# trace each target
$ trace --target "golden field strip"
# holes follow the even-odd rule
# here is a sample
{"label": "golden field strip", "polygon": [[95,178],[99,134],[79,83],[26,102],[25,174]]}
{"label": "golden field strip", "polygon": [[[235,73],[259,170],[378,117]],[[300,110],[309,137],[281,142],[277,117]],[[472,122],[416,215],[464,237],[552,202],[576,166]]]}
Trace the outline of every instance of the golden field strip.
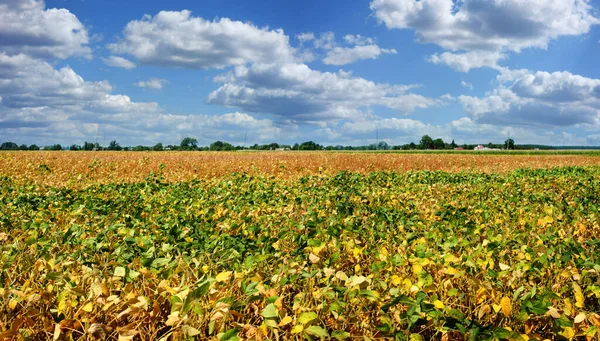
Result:
{"label": "golden field strip", "polygon": [[39,185],[79,187],[91,184],[106,183],[138,182],[147,177],[150,172],[158,170],[161,164],[165,166],[162,173],[167,181],[175,182],[196,179],[219,177],[236,172],[290,178],[312,175],[331,175],[343,170],[365,174],[375,171],[419,171],[423,170],[452,172],[477,171],[489,173],[506,172],[521,168],[541,168],[575,166],[600,166],[600,154],[583,153],[548,154],[543,152],[530,155],[493,154],[466,152],[444,154],[432,153],[405,153],[339,152],[105,152],[54,152],[27,152],[0,152],[0,176],[9,176],[15,181],[31,181]]}

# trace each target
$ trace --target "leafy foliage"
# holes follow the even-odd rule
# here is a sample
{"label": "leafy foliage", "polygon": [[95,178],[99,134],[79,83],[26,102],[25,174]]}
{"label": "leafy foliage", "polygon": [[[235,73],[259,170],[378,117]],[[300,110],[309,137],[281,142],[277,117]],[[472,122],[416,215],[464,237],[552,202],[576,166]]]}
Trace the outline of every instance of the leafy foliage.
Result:
{"label": "leafy foliage", "polygon": [[[228,340],[251,339],[343,339],[357,338],[413,340],[444,339],[502,340],[541,340],[547,338],[596,337],[600,326],[600,241],[600,169],[596,167],[571,167],[536,170],[523,169],[508,173],[449,173],[436,171],[315,174],[290,179],[244,173],[187,181],[166,181],[163,165],[138,183],[91,183],[84,188],[50,187],[0,177],[0,331],[0,339],[39,339],[116,338],[124,340],[178,340],[190,338]],[[54,174],[54,165],[46,167]]]}

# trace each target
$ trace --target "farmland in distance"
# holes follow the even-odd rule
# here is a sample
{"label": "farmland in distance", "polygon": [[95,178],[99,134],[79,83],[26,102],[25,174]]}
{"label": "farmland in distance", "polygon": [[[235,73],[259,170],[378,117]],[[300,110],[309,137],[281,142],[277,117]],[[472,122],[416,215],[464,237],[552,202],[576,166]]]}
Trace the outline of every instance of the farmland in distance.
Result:
{"label": "farmland in distance", "polygon": [[273,340],[306,339],[491,340],[598,339],[600,325],[600,155],[586,153],[517,155],[461,153],[346,153],[312,152],[252,153],[0,152],[0,339],[113,340]]}

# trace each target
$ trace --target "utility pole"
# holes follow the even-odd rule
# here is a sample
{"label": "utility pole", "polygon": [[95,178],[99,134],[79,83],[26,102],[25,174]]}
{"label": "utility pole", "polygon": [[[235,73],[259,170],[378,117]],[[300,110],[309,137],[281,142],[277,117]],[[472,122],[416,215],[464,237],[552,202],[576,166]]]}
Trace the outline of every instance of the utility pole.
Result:
{"label": "utility pole", "polygon": [[379,141],[378,134],[378,128],[376,128],[376,150],[378,150],[379,143],[378,139]]}
{"label": "utility pole", "polygon": [[99,126],[98,124],[97,128],[96,135],[95,143],[93,149],[93,151],[97,151],[98,140]]}

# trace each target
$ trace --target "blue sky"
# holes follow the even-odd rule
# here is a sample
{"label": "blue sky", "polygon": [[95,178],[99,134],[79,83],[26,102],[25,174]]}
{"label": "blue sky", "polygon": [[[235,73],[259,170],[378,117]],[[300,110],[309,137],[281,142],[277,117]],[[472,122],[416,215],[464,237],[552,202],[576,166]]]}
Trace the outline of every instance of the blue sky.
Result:
{"label": "blue sky", "polygon": [[165,1],[0,0],[0,141],[32,144],[81,144],[86,141],[116,140],[123,145],[177,144],[186,136],[196,137],[203,146],[219,139],[237,144],[249,143],[293,143],[311,140],[328,145],[360,145],[374,143],[377,130],[379,138],[393,145],[418,141],[423,134],[463,143],[502,143],[509,135],[518,142],[558,145],[600,145],[600,3],[595,0],[454,0],[282,1],[207,0],[203,1]]}

